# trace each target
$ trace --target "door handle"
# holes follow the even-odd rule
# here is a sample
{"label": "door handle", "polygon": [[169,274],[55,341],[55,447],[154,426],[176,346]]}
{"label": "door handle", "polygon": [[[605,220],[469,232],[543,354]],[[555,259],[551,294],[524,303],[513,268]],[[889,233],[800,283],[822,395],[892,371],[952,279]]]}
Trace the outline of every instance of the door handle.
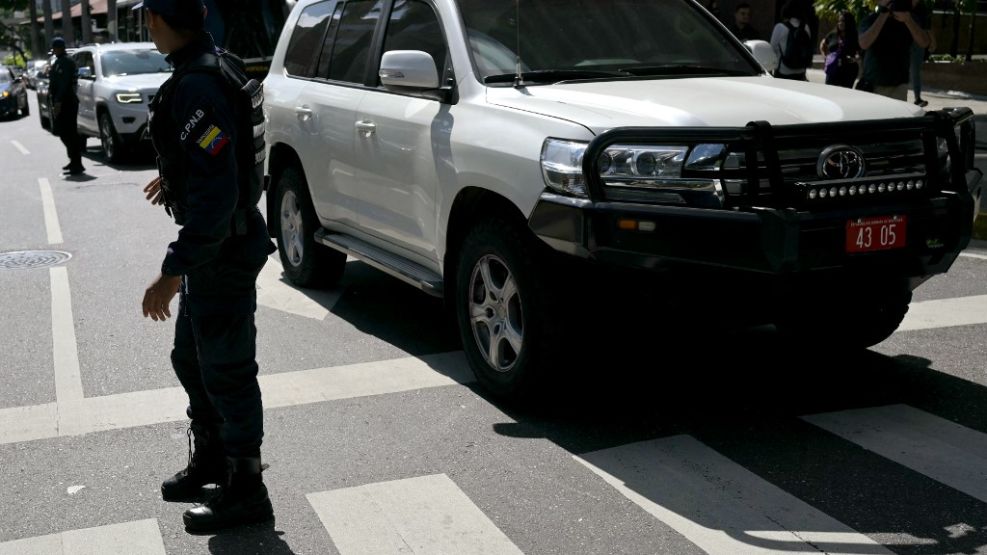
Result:
{"label": "door handle", "polygon": [[376,125],[371,121],[367,121],[365,120],[356,122],[355,126],[362,138],[368,139],[372,137],[375,133],[376,129]]}
{"label": "door handle", "polygon": [[307,106],[303,105],[304,106],[296,106],[295,110],[298,117],[301,121],[308,121],[313,117],[314,113],[312,109]]}

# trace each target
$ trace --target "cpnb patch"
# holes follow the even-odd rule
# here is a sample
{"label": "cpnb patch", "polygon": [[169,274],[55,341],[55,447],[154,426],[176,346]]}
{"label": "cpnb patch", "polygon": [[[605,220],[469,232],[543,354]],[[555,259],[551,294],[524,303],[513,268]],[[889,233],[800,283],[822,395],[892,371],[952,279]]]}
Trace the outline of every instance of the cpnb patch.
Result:
{"label": "cpnb patch", "polygon": [[229,137],[221,129],[214,125],[211,125],[199,141],[198,145],[209,154],[212,156],[217,156],[229,142]]}

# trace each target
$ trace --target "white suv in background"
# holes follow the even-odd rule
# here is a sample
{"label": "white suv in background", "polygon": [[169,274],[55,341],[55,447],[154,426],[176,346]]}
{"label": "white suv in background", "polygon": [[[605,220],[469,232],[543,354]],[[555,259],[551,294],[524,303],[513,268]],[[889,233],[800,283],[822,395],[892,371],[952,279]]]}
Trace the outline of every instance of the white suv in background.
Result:
{"label": "white suv in background", "polygon": [[160,87],[171,75],[173,69],[165,60],[165,55],[157,51],[153,43],[116,43],[116,44],[82,46],[72,55],[79,70],[78,90],[79,105],[78,124],[80,135],[99,137],[107,159],[113,162],[119,161],[140,142],[148,139],[146,131],[149,103]]}
{"label": "white suv in background", "polygon": [[[329,286],[342,275],[347,253],[448,302],[454,310],[464,350],[478,381],[498,395],[524,395],[572,358],[590,348],[603,349],[598,332],[612,323],[587,317],[586,302],[638,286],[708,315],[737,306],[754,321],[767,322],[808,349],[864,348],[883,340],[901,324],[914,288],[934,274],[945,272],[969,241],[980,192],[980,173],[972,167],[973,115],[966,108],[928,113],[910,104],[855,90],[772,78],[764,68],[777,62],[766,42],[743,45],[697,3],[690,0],[531,0],[302,0],[288,19],[265,84],[269,153],[268,215],[288,279],[303,286]],[[631,300],[618,322],[649,331],[665,314],[645,312]],[[656,332],[656,360],[662,355]]]}

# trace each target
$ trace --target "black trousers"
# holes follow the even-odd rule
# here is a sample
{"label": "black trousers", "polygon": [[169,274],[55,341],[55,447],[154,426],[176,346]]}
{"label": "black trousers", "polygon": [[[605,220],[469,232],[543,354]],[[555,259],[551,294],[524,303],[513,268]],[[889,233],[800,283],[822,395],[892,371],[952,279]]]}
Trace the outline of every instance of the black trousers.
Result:
{"label": "black trousers", "polygon": [[81,166],[82,144],[82,139],[78,133],[77,120],[79,106],[77,102],[64,102],[57,117],[54,118],[54,129],[63,144],[66,148],[67,155],[70,161],[73,166]]}
{"label": "black trousers", "polygon": [[183,293],[180,299],[174,346],[171,357],[174,370],[189,398],[189,414],[193,421],[219,430],[226,455],[230,457],[259,457],[263,434],[263,414],[260,388],[257,380],[258,368],[256,361],[256,329],[253,314],[219,314],[201,313],[189,309],[187,296]]}

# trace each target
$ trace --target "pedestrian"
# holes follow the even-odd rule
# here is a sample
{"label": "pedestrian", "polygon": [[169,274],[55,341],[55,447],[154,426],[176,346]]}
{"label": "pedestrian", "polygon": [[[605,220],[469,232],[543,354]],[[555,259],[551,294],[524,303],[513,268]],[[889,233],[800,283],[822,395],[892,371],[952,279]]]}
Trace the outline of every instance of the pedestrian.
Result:
{"label": "pedestrian", "polygon": [[917,43],[913,43],[912,47],[910,65],[910,80],[912,87],[914,98],[914,103],[920,107],[928,106],[928,102],[922,99],[922,67],[927,59],[931,51],[935,51],[936,47],[935,36],[931,27],[931,17],[925,6],[924,2],[918,2],[915,7],[916,20],[921,22],[922,26],[929,38],[929,43],[928,47],[921,47]]}
{"label": "pedestrian", "polygon": [[761,40],[761,34],[751,25],[752,11],[751,5],[743,1],[736,6],[734,16],[734,24],[730,28],[731,32],[741,41],[756,40]]}
{"label": "pedestrian", "polygon": [[144,188],[151,203],[164,205],[180,227],[177,240],[169,245],[160,274],[144,292],[143,315],[159,322],[171,317],[170,300],[180,294],[171,363],[188,397],[190,453],[187,467],[162,483],[162,498],[169,502],[199,500],[204,484],[220,484],[220,494],[184,512],[183,518],[187,531],[200,533],[273,519],[273,509],[262,476],[261,452],[263,417],[256,359],[256,278],[274,248],[257,205],[262,191],[263,137],[262,89],[257,81],[246,78],[242,61],[217,47],[204,28],[206,13],[202,0],[145,0],[134,7],[145,9],[147,26],[153,42],[175,68],[150,105],[150,136],[158,155],[159,177]]}
{"label": "pedestrian", "polygon": [[808,26],[802,2],[795,0],[789,0],[782,9],[782,21],[776,24],[773,30],[770,42],[780,60],[779,66],[775,73],[775,77],[786,79],[807,81],[806,72],[811,63],[815,49],[812,42],[811,32]]}
{"label": "pedestrian", "polygon": [[876,11],[868,16],[861,22],[859,36],[860,47],[865,51],[862,76],[856,88],[907,102],[907,92],[910,73],[911,54],[913,45],[917,45],[922,49],[929,47],[929,36],[923,28],[923,24],[912,14],[913,0],[877,0],[878,4]]}
{"label": "pedestrian", "polygon": [[72,175],[79,175],[85,172],[81,159],[84,141],[78,134],[77,119],[79,107],[77,92],[78,72],[76,64],[71,57],[67,55],[65,39],[61,37],[55,37],[52,41],[52,50],[56,57],[50,71],[49,91],[53,120],[53,130],[65,146],[69,161],[62,169]]}
{"label": "pedestrian", "polygon": [[820,43],[820,51],[825,58],[824,70],[826,77],[825,84],[852,88],[859,72],[859,48],[856,23],[852,14],[848,11],[839,12],[837,23],[837,27],[826,36]]}

